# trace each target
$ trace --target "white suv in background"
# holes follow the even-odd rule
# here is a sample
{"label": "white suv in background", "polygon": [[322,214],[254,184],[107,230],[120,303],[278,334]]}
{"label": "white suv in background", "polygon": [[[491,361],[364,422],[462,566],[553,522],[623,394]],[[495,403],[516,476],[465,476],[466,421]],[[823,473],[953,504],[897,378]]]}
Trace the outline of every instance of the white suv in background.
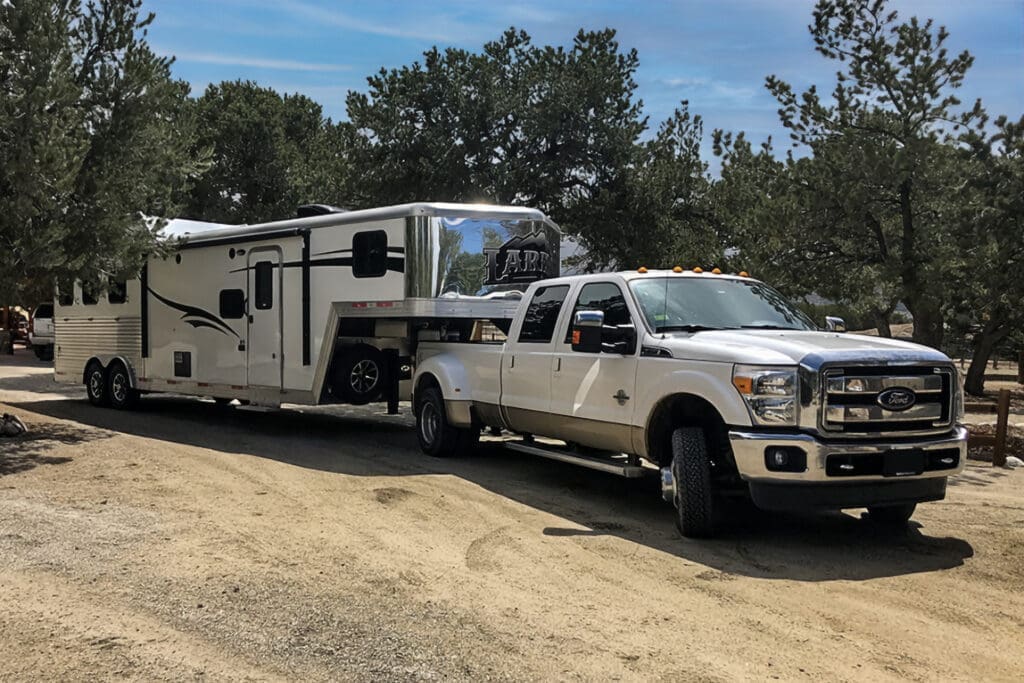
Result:
{"label": "white suv in background", "polygon": [[38,359],[45,361],[54,360],[54,330],[53,321],[54,307],[52,303],[43,303],[38,305],[33,312],[29,335],[29,341]]}

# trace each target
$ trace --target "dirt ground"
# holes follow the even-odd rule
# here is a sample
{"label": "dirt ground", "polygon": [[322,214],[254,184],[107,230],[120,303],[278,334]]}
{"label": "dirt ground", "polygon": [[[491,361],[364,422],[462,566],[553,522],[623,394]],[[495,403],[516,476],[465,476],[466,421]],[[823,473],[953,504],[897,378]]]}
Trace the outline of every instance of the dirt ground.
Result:
{"label": "dirt ground", "polygon": [[32,428],[31,438],[0,441],[0,674],[2,680],[575,680],[1020,680],[1024,675],[1024,473],[974,463],[951,484],[947,501],[922,505],[907,531],[880,533],[855,512],[813,516],[770,515],[743,509],[719,540],[697,542],[680,539],[653,482],[633,482],[488,447],[464,460],[434,460],[419,454],[408,417],[388,418],[377,408],[254,412],[192,399],[147,396],[136,413],[91,408],[80,389],[54,386],[47,367],[20,350],[15,357],[0,357],[0,412],[15,412]]}

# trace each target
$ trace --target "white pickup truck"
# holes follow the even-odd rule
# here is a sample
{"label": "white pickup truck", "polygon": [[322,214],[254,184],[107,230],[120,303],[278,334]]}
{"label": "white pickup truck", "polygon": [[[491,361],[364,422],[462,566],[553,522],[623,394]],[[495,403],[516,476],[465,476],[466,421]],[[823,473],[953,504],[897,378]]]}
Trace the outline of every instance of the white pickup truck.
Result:
{"label": "white pickup truck", "polygon": [[530,285],[503,342],[480,343],[478,334],[444,334],[421,337],[416,353],[413,400],[420,446],[435,457],[468,451],[476,444],[482,429],[507,430],[506,447],[632,477],[660,471],[663,497],[674,504],[681,534],[692,537],[713,536],[719,503],[728,495],[749,495],[761,509],[837,509],[867,507],[870,521],[905,524],[919,502],[943,499],[948,477],[964,469],[967,431],[960,425],[963,401],[957,373],[950,359],[934,349],[900,341],[821,330],[774,289],[748,276],[673,269],[548,278]]}

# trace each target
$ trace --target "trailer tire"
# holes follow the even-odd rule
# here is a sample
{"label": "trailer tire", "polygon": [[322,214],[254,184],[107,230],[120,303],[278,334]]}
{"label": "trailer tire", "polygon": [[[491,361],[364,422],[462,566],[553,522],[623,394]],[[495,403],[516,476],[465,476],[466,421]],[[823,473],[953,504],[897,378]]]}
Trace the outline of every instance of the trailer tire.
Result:
{"label": "trailer tire", "polygon": [[479,429],[454,427],[448,422],[443,397],[439,389],[433,386],[425,389],[417,402],[416,417],[416,431],[421,450],[428,455],[436,457],[463,456],[472,451],[479,441]]}
{"label": "trailer tire", "polygon": [[674,504],[676,509],[676,525],[682,535],[689,538],[708,538],[714,536],[714,498],[711,483],[710,463],[708,458],[706,441],[703,429],[691,427],[682,427],[673,431],[671,441],[673,458],[671,468],[675,486]]}
{"label": "trailer tire", "polygon": [[132,408],[137,404],[139,393],[131,385],[131,379],[128,371],[123,363],[116,361],[110,365],[107,374],[107,393],[109,404],[116,409],[127,410]]}
{"label": "trailer tire", "polygon": [[108,405],[108,394],[106,374],[101,364],[97,361],[93,361],[87,367],[85,373],[85,386],[89,402],[95,406],[104,406]]}
{"label": "trailer tire", "polygon": [[360,345],[347,350],[335,360],[331,375],[331,394],[340,400],[355,405],[363,405],[379,399],[384,389],[385,373],[383,355],[379,349],[366,345]]}

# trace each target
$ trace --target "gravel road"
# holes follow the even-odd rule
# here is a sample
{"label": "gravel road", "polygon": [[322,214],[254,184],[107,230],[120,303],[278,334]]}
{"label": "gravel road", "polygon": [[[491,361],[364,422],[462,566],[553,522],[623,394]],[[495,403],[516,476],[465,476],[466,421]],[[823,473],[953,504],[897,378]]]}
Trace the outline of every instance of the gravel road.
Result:
{"label": "gravel road", "polygon": [[130,414],[90,407],[79,388],[53,385],[49,369],[20,350],[15,357],[0,357],[0,411],[17,413],[33,431],[29,437],[0,443],[0,680],[776,680],[1022,680],[1024,667],[1024,473],[974,463],[951,485],[947,501],[922,506],[907,531],[882,533],[853,513],[810,516],[769,515],[743,509],[720,540],[681,540],[653,482],[632,482],[486,446],[467,460],[433,460],[419,454],[408,416],[386,417],[379,408],[252,411],[191,399],[151,396]]}

